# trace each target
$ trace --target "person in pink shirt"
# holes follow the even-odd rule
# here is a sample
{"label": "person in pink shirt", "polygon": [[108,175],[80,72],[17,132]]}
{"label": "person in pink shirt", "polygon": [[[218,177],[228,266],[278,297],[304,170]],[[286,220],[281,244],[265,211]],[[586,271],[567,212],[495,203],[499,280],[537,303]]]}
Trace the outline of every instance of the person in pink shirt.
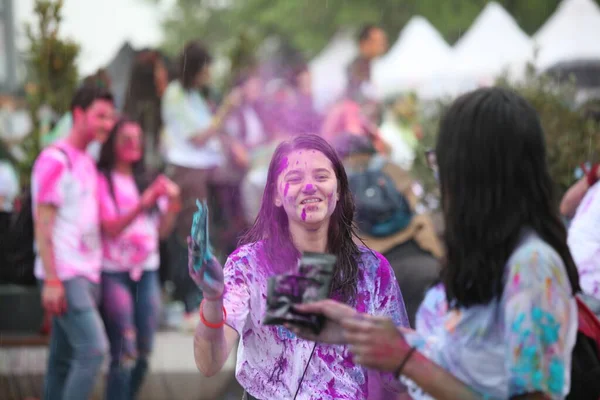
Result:
{"label": "person in pink shirt", "polygon": [[86,151],[87,146],[94,140],[103,141],[114,124],[114,108],[112,95],[107,90],[91,86],[82,86],[74,95],[71,107],[73,125],[67,137],[43,150],[36,160],[32,172],[32,201],[37,252],[35,274],[41,285],[42,306],[52,317],[48,364],[44,386],[43,398],[49,400],[77,400],[89,398],[108,348],[107,340],[103,324],[97,309],[100,294],[99,287],[102,255],[98,207],[96,165]]}
{"label": "person in pink shirt", "polygon": [[[204,300],[200,308],[201,321],[198,325],[194,339],[194,353],[197,366],[204,375],[212,376],[220,370],[236,342],[240,341],[237,355],[236,378],[246,392],[246,399],[281,400],[397,399],[404,389],[391,375],[370,371],[353,363],[348,347],[312,343],[298,337],[284,326],[263,325],[265,315],[268,277],[293,271],[302,252],[330,253],[337,256],[330,296],[366,312],[391,318],[398,326],[408,327],[408,321],[400,289],[388,261],[381,255],[363,246],[356,246],[353,227],[354,205],[344,168],[334,149],[320,135],[301,135],[279,145],[270,163],[267,182],[259,215],[240,247],[228,259],[223,269],[214,258],[197,271],[190,267],[190,274],[203,292]],[[193,249],[194,243],[189,239],[191,267],[197,264]]]}
{"label": "person in pink shirt", "polygon": [[162,175],[150,182],[144,170],[143,153],[143,134],[139,124],[123,117],[115,124],[101,150],[97,166],[100,173],[98,190],[103,244],[102,275],[102,298],[101,309],[110,345],[111,357],[106,389],[106,400],[128,400],[136,397],[148,369],[148,360],[160,312],[160,292],[158,272],[159,262],[159,239],[167,237],[173,229],[176,216],[181,206],[179,187]]}

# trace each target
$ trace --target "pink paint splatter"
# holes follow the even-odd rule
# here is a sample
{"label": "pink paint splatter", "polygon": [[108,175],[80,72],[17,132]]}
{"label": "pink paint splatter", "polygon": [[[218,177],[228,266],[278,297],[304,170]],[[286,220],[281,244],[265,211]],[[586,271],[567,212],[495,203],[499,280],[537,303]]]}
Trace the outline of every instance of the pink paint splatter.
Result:
{"label": "pink paint splatter", "polygon": [[306,208],[303,208],[302,210],[301,217],[303,221],[305,221],[307,216],[306,212]]}

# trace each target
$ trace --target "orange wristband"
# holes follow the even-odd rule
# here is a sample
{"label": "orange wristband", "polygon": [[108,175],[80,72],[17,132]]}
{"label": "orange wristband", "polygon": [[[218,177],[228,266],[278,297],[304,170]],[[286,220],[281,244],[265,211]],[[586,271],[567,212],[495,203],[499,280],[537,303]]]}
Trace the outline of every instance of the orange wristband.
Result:
{"label": "orange wristband", "polygon": [[44,281],[44,285],[49,286],[60,286],[62,285],[62,281],[61,281],[57,278],[53,278],[55,279],[48,279]]}
{"label": "orange wristband", "polygon": [[200,319],[203,324],[209,328],[215,329],[219,329],[223,327],[225,324],[227,316],[226,310],[224,306],[222,307],[223,311],[223,318],[221,322],[217,323],[212,323],[207,321],[204,316],[203,311],[203,307],[205,300],[202,300],[199,311]]}

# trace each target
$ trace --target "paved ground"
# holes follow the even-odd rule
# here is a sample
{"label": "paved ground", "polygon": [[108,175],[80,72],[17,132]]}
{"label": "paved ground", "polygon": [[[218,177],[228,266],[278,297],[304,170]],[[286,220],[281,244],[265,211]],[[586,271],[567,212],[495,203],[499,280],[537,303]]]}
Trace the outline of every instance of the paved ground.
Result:
{"label": "paved ground", "polygon": [[[219,374],[211,378],[204,378],[197,370],[193,359],[192,342],[192,335],[173,332],[160,332],[156,339],[156,345],[151,362],[151,371],[142,390],[139,400],[239,400],[242,396],[242,390],[234,379],[235,351]],[[47,353],[47,347],[20,347],[16,348],[0,348],[0,400],[24,400],[29,397],[35,398],[40,396],[41,390],[41,384],[46,365]],[[103,391],[102,383],[100,378],[92,400],[101,400]]]}

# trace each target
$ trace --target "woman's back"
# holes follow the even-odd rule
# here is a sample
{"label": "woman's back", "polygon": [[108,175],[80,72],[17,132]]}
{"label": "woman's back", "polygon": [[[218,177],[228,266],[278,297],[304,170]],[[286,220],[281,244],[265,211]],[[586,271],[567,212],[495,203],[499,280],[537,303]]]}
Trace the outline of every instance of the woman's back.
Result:
{"label": "woman's back", "polygon": [[[563,261],[556,251],[533,232],[528,231],[523,236],[507,262],[505,270],[505,283],[502,297],[487,304],[452,310],[448,310],[444,288],[441,284],[429,291],[417,315],[417,334],[406,335],[408,341],[421,349],[426,355],[473,389],[492,398],[508,398],[515,395],[540,391],[551,393],[553,399],[562,399],[569,391],[571,353],[575,342],[577,330],[577,309]],[[416,399],[427,398],[422,395],[415,395]]]}

